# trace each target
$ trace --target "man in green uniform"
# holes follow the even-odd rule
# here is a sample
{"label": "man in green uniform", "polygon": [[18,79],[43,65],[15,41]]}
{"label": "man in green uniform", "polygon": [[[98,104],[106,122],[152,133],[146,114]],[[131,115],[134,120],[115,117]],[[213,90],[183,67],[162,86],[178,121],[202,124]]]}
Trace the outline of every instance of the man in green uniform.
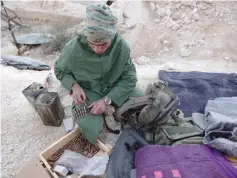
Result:
{"label": "man in green uniform", "polygon": [[87,6],[86,13],[87,13],[85,33],[77,35],[74,39],[67,43],[60,57],[55,64],[55,75],[65,88],[72,92],[73,102],[72,110],[79,106],[86,103],[91,109],[90,114],[80,119],[77,123],[84,137],[92,143],[96,143],[96,140],[102,128],[102,122],[103,114],[107,105],[113,104],[117,107],[121,106],[130,96],[140,96],[144,93],[135,89],[137,80],[135,67],[130,58],[130,48],[123,38],[116,32],[115,28],[117,20],[108,6],[104,4],[99,4],[95,5]]}

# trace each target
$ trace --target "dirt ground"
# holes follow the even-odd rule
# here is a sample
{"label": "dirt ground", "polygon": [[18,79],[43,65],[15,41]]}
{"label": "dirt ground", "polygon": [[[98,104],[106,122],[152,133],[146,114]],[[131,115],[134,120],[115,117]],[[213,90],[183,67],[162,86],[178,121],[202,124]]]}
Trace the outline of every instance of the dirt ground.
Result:
{"label": "dirt ground", "polygon": [[[180,71],[195,71],[216,72],[237,73],[237,52],[236,48],[237,44],[237,2],[204,2],[186,1],[182,2],[174,1],[147,2],[133,1],[128,2],[124,1],[118,1],[113,4],[112,7],[119,17],[118,30],[128,42],[131,48],[131,56],[137,68],[138,84],[140,88],[144,89],[148,83],[158,80],[158,71],[162,69]],[[1,141],[2,163],[2,178],[12,178],[28,160],[65,134],[64,126],[58,127],[46,127],[24,97],[21,92],[33,82],[38,82],[43,83],[45,79],[51,71],[21,71],[11,67],[1,66]],[[57,5],[53,4],[47,8],[40,7],[35,10],[49,10],[56,9],[58,13],[65,13],[68,15],[79,15],[83,16],[85,7],[75,2],[73,4],[63,1]],[[60,52],[44,53],[44,47],[38,46],[27,51],[22,55],[40,60],[52,67]],[[53,75],[53,80],[50,91],[55,91],[59,93],[61,101],[69,118],[71,116],[70,109],[70,105],[72,100]],[[5,54],[17,54],[17,51],[11,43],[11,37],[2,23],[1,51]],[[17,30],[16,35],[32,32],[39,32],[47,24],[34,22],[26,24],[30,27]],[[114,144],[117,137],[112,134],[107,134],[106,143]],[[73,27],[68,27],[68,31],[80,31],[81,25],[77,25]],[[19,8],[19,3],[13,2],[10,7]],[[29,8],[33,5],[29,2],[29,6],[24,6]],[[81,13],[77,13],[79,9]]]}

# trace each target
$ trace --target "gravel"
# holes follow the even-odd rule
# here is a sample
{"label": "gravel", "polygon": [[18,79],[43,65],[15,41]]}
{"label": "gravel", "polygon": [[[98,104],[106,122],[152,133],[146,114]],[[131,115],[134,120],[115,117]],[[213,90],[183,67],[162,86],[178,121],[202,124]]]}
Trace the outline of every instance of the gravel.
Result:
{"label": "gravel", "polygon": [[[45,149],[60,138],[66,134],[63,124],[59,127],[45,126],[38,115],[26,99],[21,92],[27,87],[34,82],[44,83],[45,79],[51,71],[50,72],[46,71],[38,72],[39,71],[18,70],[12,67],[6,67],[1,65],[0,68],[2,77],[1,98],[1,134],[2,172],[2,178],[12,178],[20,169],[23,166],[29,161],[32,156],[38,156],[40,152]],[[53,74],[53,76],[51,83],[51,87],[49,87],[49,91],[55,91],[59,93],[61,102],[66,111],[66,118],[71,117],[71,112],[67,111],[72,102],[72,98],[68,94],[61,86]],[[104,129],[100,137],[104,143],[107,143],[114,146],[119,135],[115,135]],[[114,128],[119,129],[121,126],[110,118],[108,123]]]}
{"label": "gravel", "polygon": [[20,71],[12,67],[5,67],[1,66],[1,73],[4,78],[2,78],[1,95],[1,139],[2,167],[2,177],[5,178],[13,177],[19,170],[32,156],[37,155],[47,147],[55,141],[62,137],[65,133],[63,126],[59,127],[54,127],[44,126],[39,116],[32,108],[21,92],[28,86],[34,82],[38,82],[43,83],[44,79],[48,72],[26,71]]}

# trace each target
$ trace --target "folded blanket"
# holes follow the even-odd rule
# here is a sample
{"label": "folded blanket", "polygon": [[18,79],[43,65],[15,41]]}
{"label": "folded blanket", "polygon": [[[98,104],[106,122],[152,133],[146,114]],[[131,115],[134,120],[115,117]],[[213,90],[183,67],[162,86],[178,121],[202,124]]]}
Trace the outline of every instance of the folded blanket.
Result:
{"label": "folded blanket", "polygon": [[205,130],[204,143],[231,156],[237,158],[237,97],[220,97],[222,98],[217,98],[213,100],[209,100],[206,106],[205,111],[205,115],[199,113],[195,113],[192,115],[194,123]]}
{"label": "folded blanket", "polygon": [[168,82],[170,90],[180,98],[180,108],[184,113],[186,117],[190,117],[194,112],[204,113],[205,106],[208,100],[214,99],[218,97],[228,97],[237,96],[237,74],[212,73],[198,72],[169,72],[162,70],[159,73],[159,79]]}
{"label": "folded blanket", "polygon": [[211,125],[207,128],[206,133],[204,137],[203,143],[208,145],[227,154],[236,158],[237,158],[237,123],[220,122]]}
{"label": "folded blanket", "polygon": [[170,178],[174,177],[179,178],[237,178],[237,169],[234,168],[229,161],[224,158],[224,157],[219,151],[211,149],[210,147],[203,145],[178,145],[170,147],[170,146],[153,145],[149,145],[139,149],[136,153],[135,161],[136,163],[136,173],[138,178],[152,178],[150,177],[159,178]]}

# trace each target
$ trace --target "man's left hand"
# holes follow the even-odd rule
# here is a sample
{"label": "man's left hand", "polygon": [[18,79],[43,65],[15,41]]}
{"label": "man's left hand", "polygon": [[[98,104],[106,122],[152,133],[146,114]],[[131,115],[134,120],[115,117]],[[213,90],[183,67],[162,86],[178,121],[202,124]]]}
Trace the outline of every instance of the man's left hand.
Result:
{"label": "man's left hand", "polygon": [[101,99],[96,101],[92,103],[89,107],[90,108],[92,108],[90,112],[92,114],[96,115],[100,115],[104,113],[106,108],[106,105],[104,100],[103,98]]}

